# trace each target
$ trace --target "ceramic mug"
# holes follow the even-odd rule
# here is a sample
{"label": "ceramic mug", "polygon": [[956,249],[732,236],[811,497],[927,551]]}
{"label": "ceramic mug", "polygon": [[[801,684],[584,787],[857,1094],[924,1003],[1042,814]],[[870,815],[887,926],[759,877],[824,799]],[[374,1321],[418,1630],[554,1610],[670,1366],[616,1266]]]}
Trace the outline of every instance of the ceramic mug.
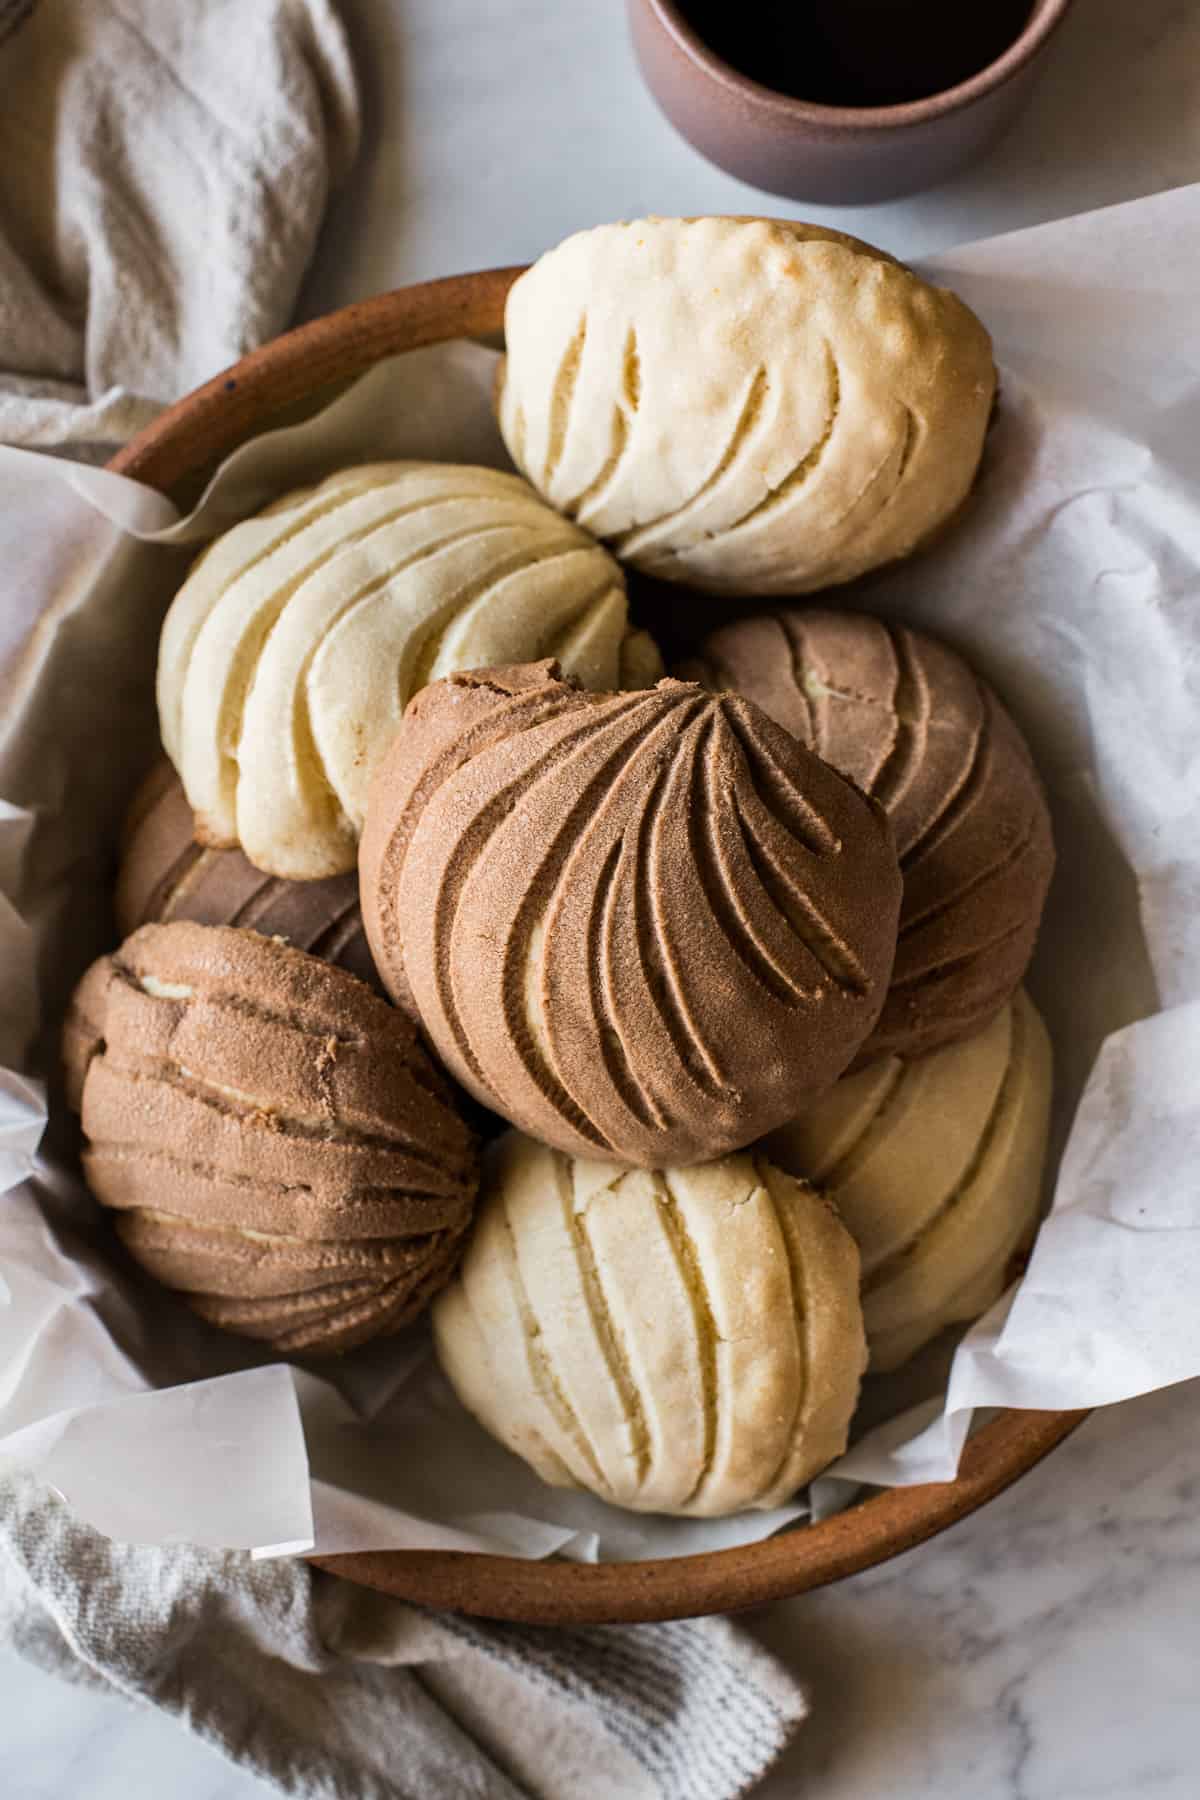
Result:
{"label": "ceramic mug", "polygon": [[[668,119],[691,144],[719,167],[761,189],[791,198],[839,205],[878,201],[936,184],[972,160],[1009,126],[1026,103],[1047,45],[1073,0],[1031,0],[1028,9],[996,0],[810,0],[755,14],[755,0],[627,0],[633,44],[647,84]],[[969,70],[973,43],[961,34],[969,27],[988,60],[958,80],[955,58]],[[824,27],[818,36],[808,21],[823,17]],[[816,98],[793,98],[810,84]],[[1001,37],[989,46],[988,29]]]}

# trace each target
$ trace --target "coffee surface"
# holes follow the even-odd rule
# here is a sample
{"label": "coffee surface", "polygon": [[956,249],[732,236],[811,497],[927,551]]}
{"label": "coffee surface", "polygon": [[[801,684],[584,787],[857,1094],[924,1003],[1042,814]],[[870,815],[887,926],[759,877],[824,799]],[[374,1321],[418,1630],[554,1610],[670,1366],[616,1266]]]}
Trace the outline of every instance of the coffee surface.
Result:
{"label": "coffee surface", "polygon": [[992,0],[987,4],[964,5],[956,0],[804,0],[681,0],[680,11],[692,28],[717,55],[750,78],[775,91],[819,105],[852,107],[888,106],[917,100],[958,85],[996,60],[1021,33],[1033,10],[1028,0]]}

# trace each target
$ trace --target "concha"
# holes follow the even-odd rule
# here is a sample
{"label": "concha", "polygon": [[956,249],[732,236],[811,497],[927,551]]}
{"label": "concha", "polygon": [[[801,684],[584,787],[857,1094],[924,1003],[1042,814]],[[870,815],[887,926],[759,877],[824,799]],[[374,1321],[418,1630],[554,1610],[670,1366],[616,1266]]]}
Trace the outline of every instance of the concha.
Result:
{"label": "concha", "polygon": [[740,692],[876,799],[891,817],[904,883],[895,965],[884,1010],[861,1055],[919,1056],[979,1030],[1013,995],[1030,963],[1055,862],[1050,817],[1042,785],[1022,735],[992,689],[948,646],[924,633],[860,613],[784,607],[717,628],[677,672],[715,690]]}
{"label": "concha", "polygon": [[477,1225],[459,1272],[433,1307],[434,1335],[442,1367],[468,1410],[551,1485],[584,1488],[625,1509],[711,1517],[782,1504],[844,1449],[865,1359],[856,1249],[832,1207],[760,1157],[742,1153],[699,1168],[646,1171],[569,1158],[514,1132],[492,1148]]}
{"label": "concha", "polygon": [[796,595],[850,580],[927,542],[961,506],[975,478],[997,385],[988,333],[967,306],[868,245],[813,226],[768,219],[718,218],[652,218],[581,231],[541,257],[512,287],[505,310],[506,358],[498,390],[498,419],[511,456],[548,501],[610,545],[621,560],[655,576],[723,594]]}
{"label": "concha", "polygon": [[417,1315],[453,1272],[471,1216],[478,1179],[476,1143],[408,1020],[349,973],[252,931],[177,922],[145,926],[87,972],[76,991],[64,1028],[64,1058],[69,1102],[82,1116],[84,1173],[134,1258],[210,1322],[290,1353],[328,1354],[396,1330]]}
{"label": "concha", "polygon": [[827,1094],[765,1140],[763,1152],[830,1198],[859,1245],[862,1257],[862,1298],[873,1373],[894,1370],[948,1325],[971,1321],[987,1310],[1012,1278],[1015,1254],[1031,1242],[1039,1218],[1053,1079],[1051,1046],[1042,1019],[1022,989],[981,1033],[912,1062],[889,1057],[843,1079]]}
{"label": "concha", "polygon": [[745,700],[670,681],[640,693],[590,695],[546,663],[456,675],[425,689],[413,702],[373,781],[360,857],[360,886],[367,937],[387,991],[417,1014],[444,1064],[485,1106],[565,1152],[651,1167],[688,1165],[745,1145],[796,1111],[797,1097],[829,1085],[858,1052],[884,1001],[893,953],[901,881],[884,812]]}
{"label": "concha", "polygon": [[649,639],[629,628],[623,573],[587,533],[556,514],[516,475],[470,466],[401,462],[350,467],[311,489],[295,492],[222,534],[196,563],[168,610],[159,647],[158,704],[163,744],[183,781],[202,841],[222,848],[240,846],[254,866],[285,879],[319,879],[353,869],[370,775],[413,692],[455,669],[553,654],[588,686],[604,689],[654,680],[662,666]]}

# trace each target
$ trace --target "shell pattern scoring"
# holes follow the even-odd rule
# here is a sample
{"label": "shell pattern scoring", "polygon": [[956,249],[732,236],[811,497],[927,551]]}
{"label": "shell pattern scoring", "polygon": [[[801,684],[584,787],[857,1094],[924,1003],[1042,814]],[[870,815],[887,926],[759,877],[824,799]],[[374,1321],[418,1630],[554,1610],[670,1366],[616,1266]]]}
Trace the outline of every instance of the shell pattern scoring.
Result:
{"label": "shell pattern scoring", "polygon": [[856,1053],[882,1005],[894,946],[900,879],[884,814],[747,701],[668,681],[644,693],[587,695],[547,665],[455,676],[418,696],[374,782],[360,859],[364,918],[374,957],[388,991],[415,1010],[447,1067],[487,1106],[564,1151],[653,1167],[693,1163],[748,1143],[795,1111],[797,1097],[832,1081]]}

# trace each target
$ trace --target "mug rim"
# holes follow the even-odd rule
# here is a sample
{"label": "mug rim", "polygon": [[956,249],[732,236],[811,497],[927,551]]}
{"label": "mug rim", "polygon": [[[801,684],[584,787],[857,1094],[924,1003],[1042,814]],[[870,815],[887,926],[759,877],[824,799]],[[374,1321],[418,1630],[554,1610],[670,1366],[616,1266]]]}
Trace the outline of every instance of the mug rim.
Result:
{"label": "mug rim", "polygon": [[1038,54],[1070,10],[1074,0],[1034,0],[1034,8],[1020,33],[997,58],[960,83],[915,100],[880,106],[859,107],[827,105],[794,97],[756,81],[720,56],[684,17],[676,0],[639,0],[685,58],[711,82],[725,89],[731,97],[775,115],[776,122],[832,132],[839,130],[867,134],[916,125],[947,116],[976,102],[1011,80]]}

